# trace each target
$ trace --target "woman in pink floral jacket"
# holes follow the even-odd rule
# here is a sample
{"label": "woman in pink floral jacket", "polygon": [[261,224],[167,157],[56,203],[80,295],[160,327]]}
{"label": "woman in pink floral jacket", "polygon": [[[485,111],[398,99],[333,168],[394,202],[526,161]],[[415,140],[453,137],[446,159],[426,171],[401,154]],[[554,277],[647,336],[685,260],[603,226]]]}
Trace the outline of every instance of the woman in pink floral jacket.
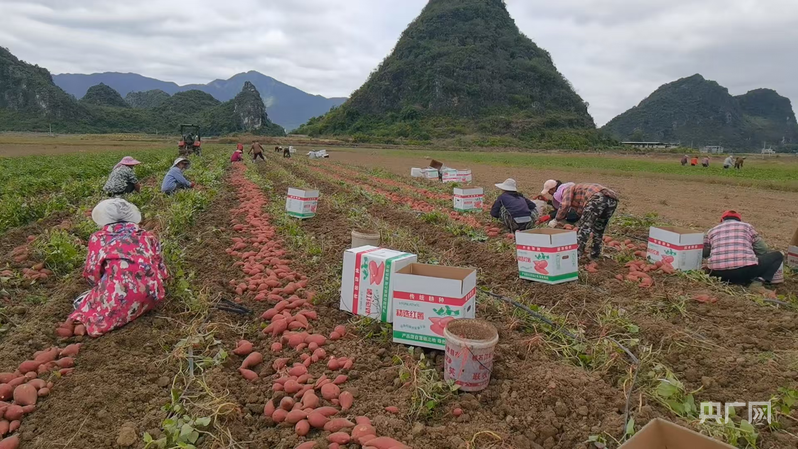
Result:
{"label": "woman in pink floral jacket", "polygon": [[85,325],[88,335],[96,337],[123,326],[158,305],[165,297],[164,281],[169,277],[161,252],[160,244],[154,235],[138,226],[142,216],[136,206],[122,199],[116,198],[103,201],[96,206],[92,213],[93,219],[102,229],[92,235],[89,242],[87,259],[83,274],[93,288],[75,301],[75,310],[69,318]]}

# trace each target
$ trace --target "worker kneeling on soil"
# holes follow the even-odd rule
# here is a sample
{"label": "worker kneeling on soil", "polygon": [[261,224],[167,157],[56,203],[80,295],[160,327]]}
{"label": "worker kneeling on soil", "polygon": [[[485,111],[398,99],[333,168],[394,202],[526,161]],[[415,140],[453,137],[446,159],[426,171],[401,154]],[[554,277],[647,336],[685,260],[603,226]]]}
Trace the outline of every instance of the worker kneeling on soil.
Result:
{"label": "worker kneeling on soil", "polygon": [[766,244],[751,224],[743,222],[740,214],[734,211],[725,211],[722,216],[720,224],[709,231],[705,237],[704,246],[704,256],[709,258],[707,266],[710,275],[717,277],[726,282],[738,285],[750,285],[752,289],[762,292],[764,288],[761,282],[771,283],[782,265],[784,257],[781,252],[769,250]]}
{"label": "worker kneeling on soil", "polygon": [[115,165],[103,189],[109,196],[117,196],[140,191],[141,186],[134,172],[133,167],[141,163],[130,156],[125,156],[119,163]]}
{"label": "worker kneeling on soil", "polygon": [[513,179],[507,179],[502,183],[494,185],[503,191],[497,199],[491,210],[491,216],[502,221],[511,233],[519,230],[526,230],[532,227],[539,213],[535,203],[525,197],[517,191],[517,182]]}
{"label": "worker kneeling on soil", "polygon": [[231,163],[236,162],[242,162],[243,160],[243,148],[239,149],[236,149],[232,155],[231,156],[231,160],[230,158]]}
{"label": "worker kneeling on soil", "polygon": [[573,210],[581,219],[578,234],[578,256],[584,255],[587,243],[591,235],[593,239],[590,257],[594,259],[600,257],[603,246],[603,238],[607,225],[618,207],[618,197],[615,192],[601,185],[585,183],[586,184],[576,184],[566,188],[562,191],[561,205],[554,220],[549,223],[549,227],[556,228],[562,222],[566,220],[569,211]]}
{"label": "worker kneeling on soil", "polygon": [[[561,206],[564,191],[575,184],[571,182],[567,183],[557,180],[549,180],[544,183],[544,188],[540,195],[551,199],[549,202],[554,210],[545,221],[546,222],[550,221],[552,217],[556,216]],[[581,217],[572,210],[568,210],[565,221],[570,224],[574,224],[578,222]]]}
{"label": "worker kneeling on soil", "polygon": [[183,173],[190,165],[190,160],[180,157],[175,160],[173,165],[167,173],[163,180],[161,188],[162,192],[171,195],[177,190],[193,188],[195,184],[189,181],[184,177]]}
{"label": "worker kneeling on soil", "polygon": [[137,318],[160,303],[165,297],[164,281],[169,277],[161,252],[160,244],[154,235],[138,227],[142,217],[136,206],[122,199],[115,198],[102,201],[92,210],[92,218],[101,229],[92,235],[88,244],[88,254],[83,275],[93,288],[79,297],[73,303],[75,309],[68,319],[82,323],[90,336],[96,337],[123,326]]}

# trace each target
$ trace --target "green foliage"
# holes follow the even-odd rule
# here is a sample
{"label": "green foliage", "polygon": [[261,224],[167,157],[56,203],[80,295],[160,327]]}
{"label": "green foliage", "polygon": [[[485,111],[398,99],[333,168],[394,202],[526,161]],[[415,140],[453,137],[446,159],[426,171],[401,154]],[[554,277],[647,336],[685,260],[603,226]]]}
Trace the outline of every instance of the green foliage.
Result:
{"label": "green foliage", "polygon": [[164,98],[165,92],[154,91],[129,95],[129,102],[144,106],[133,108],[113,89],[102,83],[89,88],[84,98],[78,101],[53,84],[52,78],[47,70],[20,61],[4,48],[0,48],[0,105],[0,131],[52,131],[57,133],[176,132],[182,123],[200,123],[203,128],[203,135],[220,135],[244,131],[259,134],[274,136],[284,136],[284,130],[270,121],[259,93],[251,83],[246,83],[241,93],[231,101],[221,103],[209,94],[196,90],[177,93],[173,97]]}
{"label": "green foliage", "polygon": [[726,88],[713,81],[706,80],[700,75],[694,75],[662,86],[637,106],[611,120],[603,129],[620,140],[677,142],[698,147],[708,145],[721,145],[729,149],[748,150],[759,149],[765,140],[775,147],[781,144],[798,144],[798,125],[789,99],[780,96],[773,90],[759,89],[737,97],[731,96]]}
{"label": "green foliage", "polygon": [[84,96],[79,102],[86,105],[103,106],[125,108],[130,107],[116,90],[102,83],[91,87],[90,87]]}
{"label": "green foliage", "polygon": [[448,138],[465,135],[500,135],[524,141],[542,141],[546,130],[582,130],[595,128],[585,104],[565,78],[556,70],[549,54],[520,33],[502,0],[436,0],[430,2],[404,33],[393,51],[344,105],[331,111],[322,118],[314,118],[298,129],[298,133],[314,135],[350,135],[357,141],[396,143],[396,139],[409,139],[423,142],[436,138]]}
{"label": "green foliage", "polygon": [[156,440],[146,431],[142,437],[145,444],[145,449],[152,447],[163,449],[179,448],[184,449],[195,449],[200,441],[205,429],[210,426],[212,419],[208,417],[195,418],[185,414],[186,410],[181,401],[181,391],[172,388],[171,395],[171,403],[163,407],[164,411],[168,412],[169,416],[161,424],[164,436]]}
{"label": "green foliage", "polygon": [[48,231],[45,235],[41,236],[34,241],[33,246],[38,258],[44,260],[45,266],[56,274],[61,275],[67,275],[79,267],[85,262],[86,256],[86,249],[76,237],[63,230],[57,229],[53,229]]}
{"label": "green foliage", "polygon": [[404,384],[410,384],[413,388],[412,401],[409,415],[412,420],[427,419],[432,417],[437,407],[443,403],[458,391],[459,387],[452,381],[443,381],[436,367],[428,361],[422,350],[410,347],[409,355],[404,358],[394,355],[394,363],[400,366],[399,381]]}
{"label": "green foliage", "polygon": [[142,92],[129,92],[125,98],[125,102],[130,106],[134,108],[147,109],[155,108],[162,105],[172,97],[166,92],[160,89],[151,90]]}

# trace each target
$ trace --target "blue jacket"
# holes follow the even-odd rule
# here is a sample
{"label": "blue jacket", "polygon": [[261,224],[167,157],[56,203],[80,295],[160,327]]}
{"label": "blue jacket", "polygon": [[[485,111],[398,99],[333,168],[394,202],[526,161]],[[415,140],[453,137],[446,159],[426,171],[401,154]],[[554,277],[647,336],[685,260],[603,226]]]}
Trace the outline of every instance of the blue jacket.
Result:
{"label": "blue jacket", "polygon": [[162,183],[161,189],[163,193],[171,194],[177,190],[191,188],[191,182],[184,177],[181,170],[177,167],[172,167],[167,173]]}
{"label": "blue jacket", "polygon": [[503,206],[513,218],[531,217],[536,208],[535,204],[521,194],[516,192],[504,192],[498,197],[491,210],[491,216],[495,218],[501,218],[501,207]]}

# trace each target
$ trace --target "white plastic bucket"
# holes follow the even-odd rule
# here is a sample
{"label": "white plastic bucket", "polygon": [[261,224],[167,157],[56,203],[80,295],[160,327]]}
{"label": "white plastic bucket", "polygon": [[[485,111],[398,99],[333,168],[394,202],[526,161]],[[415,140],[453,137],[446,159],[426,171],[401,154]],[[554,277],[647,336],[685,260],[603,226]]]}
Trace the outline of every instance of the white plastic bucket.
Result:
{"label": "white plastic bucket", "polygon": [[351,248],[358,248],[364,246],[371,246],[380,247],[380,236],[379,232],[361,231],[353,230],[351,233]]}
{"label": "white plastic bucket", "polygon": [[473,392],[485,389],[489,384],[493,363],[495,347],[499,339],[497,329],[492,325],[482,320],[468,319],[460,319],[449,322],[444,331],[446,342],[444,370],[444,380],[452,380],[459,386],[461,391]]}

